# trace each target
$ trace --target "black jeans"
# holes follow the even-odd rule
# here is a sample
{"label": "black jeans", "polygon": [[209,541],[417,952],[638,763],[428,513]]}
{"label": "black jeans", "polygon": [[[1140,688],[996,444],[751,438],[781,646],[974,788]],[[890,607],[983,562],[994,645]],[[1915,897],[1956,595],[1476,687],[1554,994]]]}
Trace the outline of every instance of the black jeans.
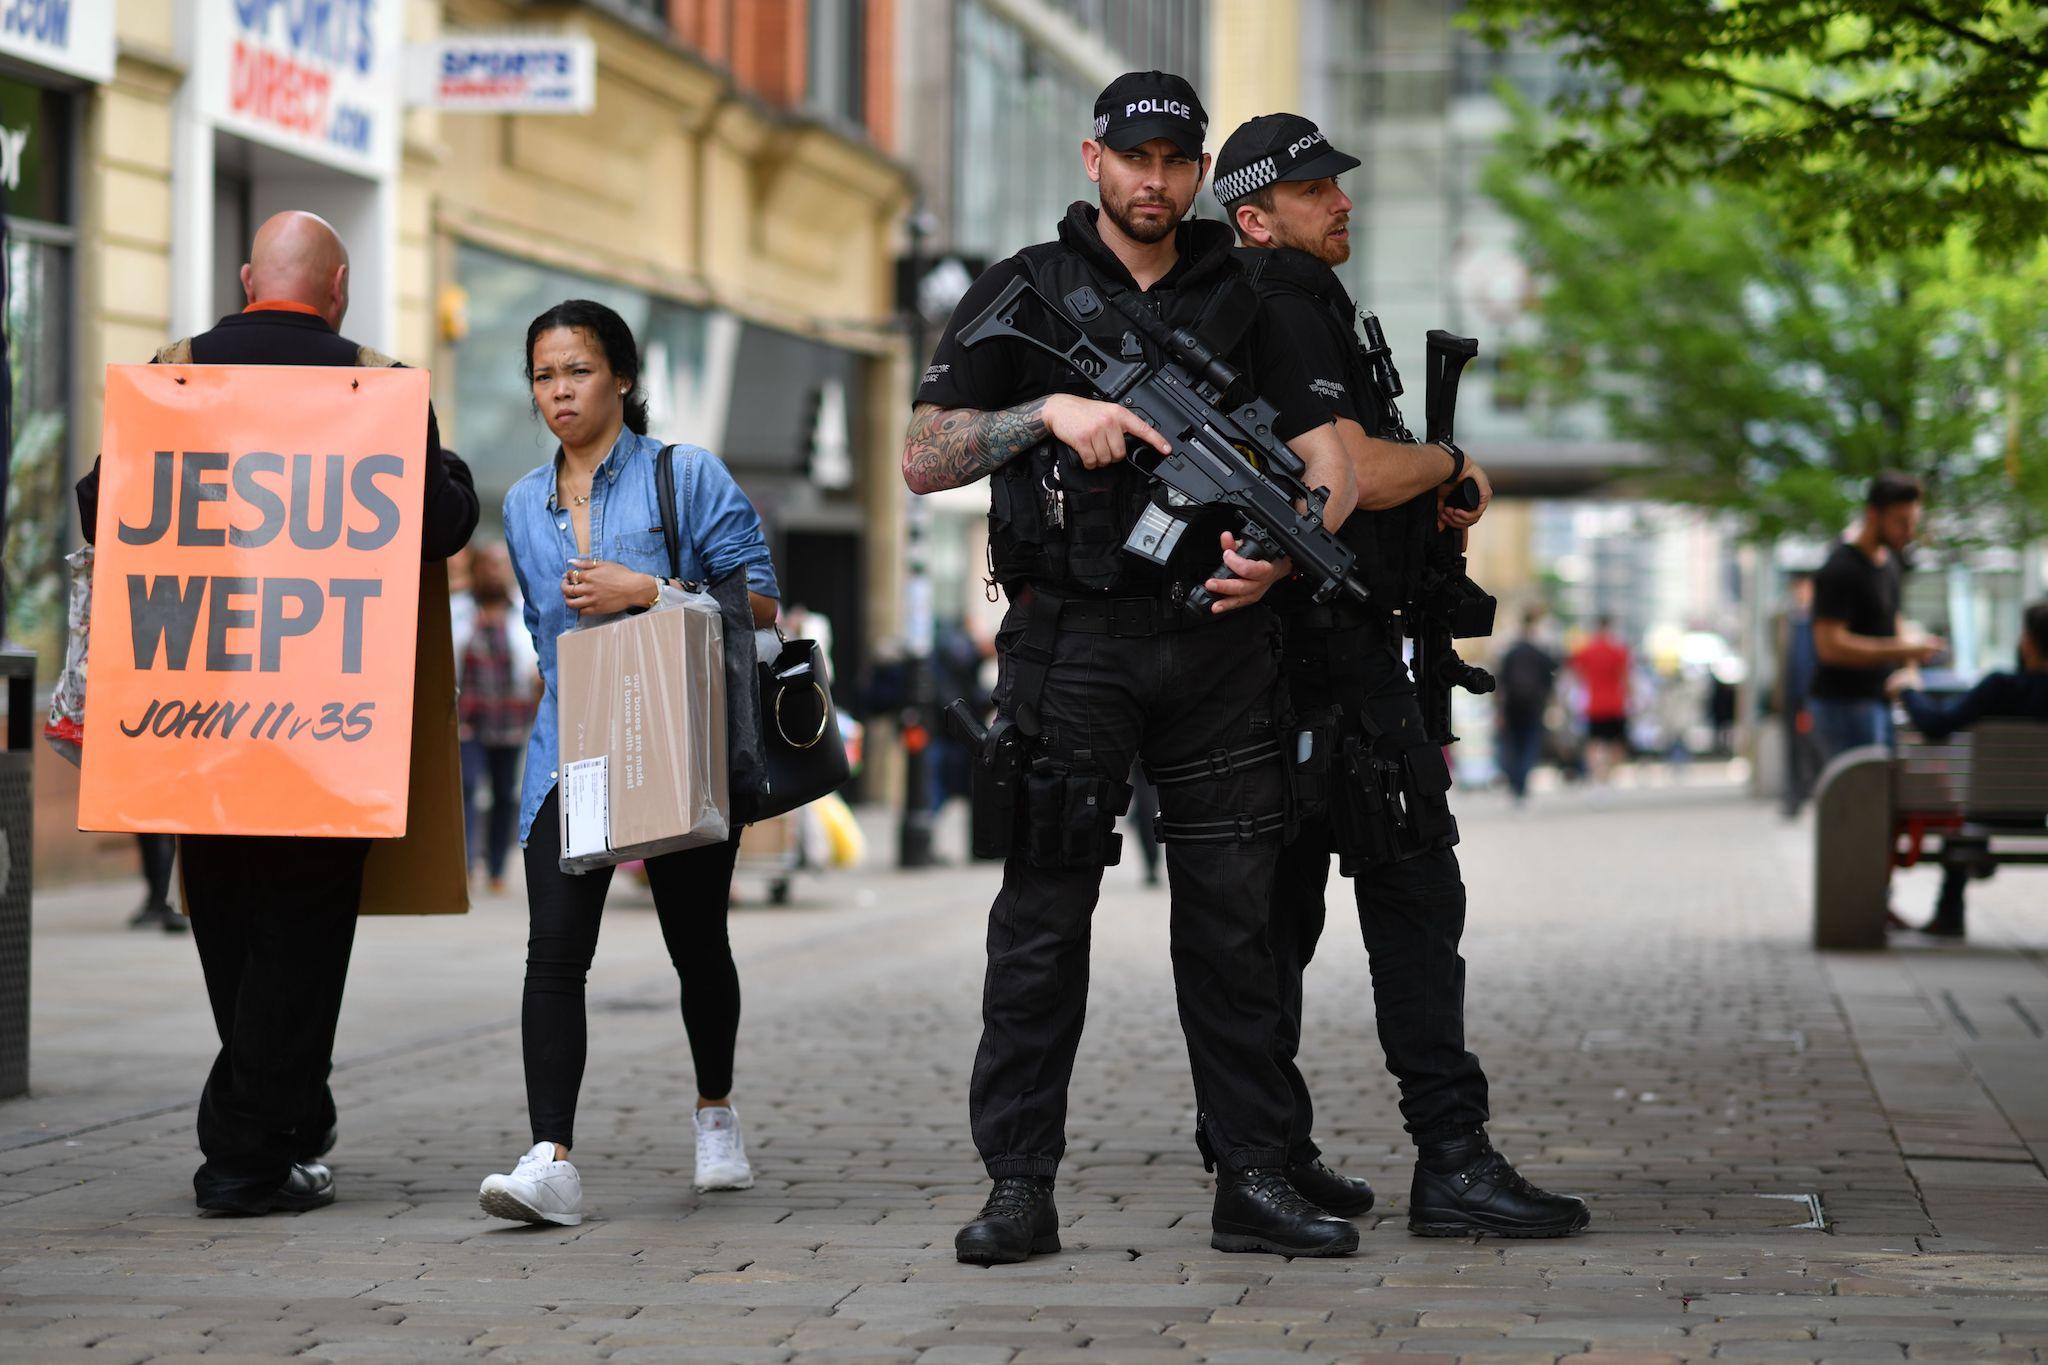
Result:
{"label": "black jeans", "polygon": [[[531,825],[524,862],[529,904],[529,946],[522,1005],[523,1056],[533,1141],[573,1146],[575,1115],[587,1050],[585,990],[613,868],[573,875],[560,870],[558,792],[550,790]],[[681,983],[681,1009],[701,1096],[721,1098],[731,1093],[740,1004],[740,986],[727,935],[727,914],[739,835],[729,840],[650,858],[646,866],[666,947]]]}
{"label": "black jeans", "polygon": [[[494,881],[501,878],[513,843],[520,803],[520,774],[525,745],[491,746],[476,740],[465,740],[461,747],[463,790],[468,859],[472,868],[481,856],[488,875]],[[478,788],[488,784],[489,812],[480,820]],[[479,824],[483,825],[485,838],[479,839]]]}
{"label": "black jeans", "polygon": [[191,836],[182,839],[186,901],[221,1046],[201,1097],[197,1134],[205,1161],[193,1179],[198,1190],[275,1189],[289,1175],[291,1164],[319,1153],[336,1114],[327,1081],[361,893],[367,840]]}
{"label": "black jeans", "polygon": [[[1039,704],[1044,723],[1037,752],[1121,785],[1140,755],[1151,773],[1274,736],[1277,665],[1275,627],[1266,611],[1252,608],[1185,631],[1134,638],[1060,631]],[[989,1175],[1054,1175],[1064,1151],[1067,1092],[1085,1015],[1092,913],[1099,895],[1103,867],[1045,868],[1013,853],[989,919],[982,1034],[969,1091],[972,1133]],[[1277,832],[1228,843],[1168,843],[1171,957],[1197,1101],[1210,1118],[1217,1152],[1234,1169],[1279,1164],[1285,1157],[1290,1094],[1270,1045],[1280,1022],[1265,920],[1279,837]],[[1196,782],[1160,786],[1161,818],[1167,822],[1205,822],[1280,811],[1284,776],[1276,759]],[[1013,606],[996,643],[1002,666],[997,703],[1009,715],[1025,609]]]}
{"label": "black jeans", "polygon": [[[1465,964],[1459,952],[1466,914],[1466,895],[1454,851],[1446,845],[1370,868],[1353,880],[1359,923],[1369,958],[1378,1036],[1390,1071],[1398,1082],[1405,1129],[1420,1142],[1481,1128],[1488,1118],[1486,1078],[1478,1060],[1466,1047],[1464,1033]],[[1314,1159],[1312,1098],[1296,1063],[1303,1015],[1303,976],[1325,924],[1325,896],[1333,847],[1329,822],[1310,818],[1280,857],[1273,898],[1271,936],[1284,1020],[1277,1049],[1293,1095],[1292,1154],[1295,1160]],[[1320,677],[1292,672],[1287,681],[1296,706],[1340,703],[1355,724],[1361,697],[1415,699],[1414,683],[1390,640],[1366,654],[1361,690],[1355,696],[1333,697]]]}

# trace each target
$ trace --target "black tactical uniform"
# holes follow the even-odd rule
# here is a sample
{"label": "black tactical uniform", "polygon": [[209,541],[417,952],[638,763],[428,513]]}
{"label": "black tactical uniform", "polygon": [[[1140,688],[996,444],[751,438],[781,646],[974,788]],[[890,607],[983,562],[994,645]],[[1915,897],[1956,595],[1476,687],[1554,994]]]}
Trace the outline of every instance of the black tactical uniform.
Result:
{"label": "black tactical uniform", "polygon": [[[1459,952],[1467,901],[1454,850],[1458,831],[1447,802],[1450,776],[1444,754],[1426,736],[1398,625],[1386,613],[1401,600],[1419,537],[1434,521],[1434,496],[1418,505],[1352,514],[1338,532],[1358,552],[1380,609],[1347,603],[1318,606],[1276,595],[1284,630],[1286,678],[1297,726],[1326,731],[1330,770],[1311,779],[1321,786],[1280,862],[1271,927],[1285,1017],[1280,1052],[1295,1096],[1294,1157],[1314,1161],[1311,1100],[1294,1059],[1299,1042],[1303,971],[1311,959],[1325,921],[1325,889],[1333,852],[1353,885],[1371,965],[1377,1026],[1389,1069],[1399,1081],[1404,1126],[1419,1142],[1477,1131],[1488,1119],[1486,1078],[1463,1036],[1464,964]],[[1332,269],[1302,251],[1239,249],[1274,317],[1299,343],[1303,362],[1334,412],[1381,436],[1371,404],[1356,399],[1370,384],[1349,342],[1352,302]],[[1442,459],[1434,447],[1417,458]]]}
{"label": "black tactical uniform", "polygon": [[[1176,557],[1159,566],[1120,548],[1159,494],[1128,462],[1090,471],[1072,450],[1047,440],[992,475],[991,570],[1012,603],[998,636],[998,712],[1024,732],[1028,757],[1002,889],[990,913],[983,1035],[971,1080],[970,1113],[975,1143],[998,1186],[982,1221],[962,1231],[961,1259],[993,1262],[1058,1248],[1049,1187],[1065,1148],[1066,1093],[1084,1019],[1091,917],[1104,867],[1119,860],[1115,817],[1126,809],[1133,758],[1141,757],[1158,790],[1171,893],[1172,960],[1196,1092],[1227,1174],[1274,1171],[1285,1163],[1291,1095],[1269,1044],[1280,1027],[1265,915],[1285,816],[1285,780],[1278,741],[1278,636],[1271,612],[1257,606],[1210,617],[1193,614],[1181,599],[1218,565],[1220,519],[1189,516]],[[1177,228],[1178,263],[1145,291],[1097,234],[1097,208],[1076,202],[1052,242],[1029,248],[986,271],[959,305],[917,393],[918,403],[994,412],[1056,392],[1088,395],[1085,380],[1020,342],[962,346],[958,336],[1012,280],[1025,275],[1055,304],[1085,286],[1101,296],[1132,292],[1170,325],[1190,327],[1280,408],[1282,440],[1328,421],[1237,270],[1223,225],[1193,220]],[[1157,356],[1110,308],[1083,324],[1111,354]],[[1027,1242],[971,1245],[977,1230],[1019,1189],[1011,1223],[1033,1229]],[[1158,132],[1118,144],[1118,113],[1148,108],[1119,89],[1144,77],[1123,77],[1105,93],[1110,144],[1133,146]],[[1339,1245],[1326,1218],[1308,1255],[1350,1250],[1357,1237],[1344,1223]],[[1200,111],[1184,81],[1162,77],[1181,108]]]}
{"label": "black tactical uniform", "polygon": [[[1313,1103],[1298,1066],[1304,975],[1323,928],[1331,855],[1352,882],[1372,978],[1378,1036],[1399,1089],[1403,1121],[1421,1153],[1410,1201],[1410,1229],[1428,1234],[1553,1236],[1585,1226],[1584,1204],[1530,1187],[1486,1141],[1487,1082],[1464,1037],[1465,965],[1459,951],[1466,915],[1466,894],[1453,848],[1459,836],[1448,802],[1450,775],[1444,752],[1428,737],[1394,611],[1412,597],[1438,510],[1433,492],[1392,510],[1355,510],[1338,532],[1356,550],[1374,602],[1314,605],[1280,590],[1272,598],[1282,620],[1293,751],[1318,757],[1293,775],[1301,813],[1299,834],[1281,854],[1269,926],[1284,1020],[1275,1047],[1295,1098],[1289,1164],[1297,1186],[1337,1212],[1360,1213],[1373,1202],[1370,1187],[1324,1168],[1312,1136]],[[1393,395],[1378,395],[1353,330],[1356,308],[1332,268],[1303,250],[1240,247],[1238,255],[1276,326],[1295,344],[1311,385],[1338,417],[1358,422],[1370,436],[1399,439],[1387,426]],[[1360,163],[1331,147],[1309,120],[1285,114],[1256,118],[1233,133],[1217,160],[1217,193],[1228,205],[1279,181],[1332,178]],[[1433,447],[1416,458],[1442,461]]]}

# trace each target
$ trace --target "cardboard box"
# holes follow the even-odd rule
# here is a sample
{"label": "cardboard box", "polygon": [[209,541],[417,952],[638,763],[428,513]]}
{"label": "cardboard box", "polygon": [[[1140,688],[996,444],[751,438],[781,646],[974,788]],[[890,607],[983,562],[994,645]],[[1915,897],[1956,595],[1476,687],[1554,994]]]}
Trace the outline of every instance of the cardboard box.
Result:
{"label": "cardboard box", "polygon": [[566,633],[558,639],[559,795],[564,870],[579,871],[723,840],[730,834],[722,621],[714,598],[690,593],[679,602]]}

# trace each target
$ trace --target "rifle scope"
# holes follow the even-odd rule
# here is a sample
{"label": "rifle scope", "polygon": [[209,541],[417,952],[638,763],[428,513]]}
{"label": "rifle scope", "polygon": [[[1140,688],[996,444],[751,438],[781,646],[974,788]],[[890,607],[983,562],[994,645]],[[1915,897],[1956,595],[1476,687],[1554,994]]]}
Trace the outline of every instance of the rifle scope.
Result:
{"label": "rifle scope", "polygon": [[1231,388],[1239,378],[1238,372],[1187,328],[1169,328],[1127,293],[1118,293],[1112,297],[1111,303],[1146,336],[1171,357],[1189,368],[1201,382],[1213,386],[1219,394]]}

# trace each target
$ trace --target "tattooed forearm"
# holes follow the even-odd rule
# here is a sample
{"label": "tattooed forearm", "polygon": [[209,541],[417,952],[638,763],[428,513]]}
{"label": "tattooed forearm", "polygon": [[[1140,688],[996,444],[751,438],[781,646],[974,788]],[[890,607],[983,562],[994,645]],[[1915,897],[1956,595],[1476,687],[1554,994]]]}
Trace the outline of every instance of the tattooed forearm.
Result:
{"label": "tattooed forearm", "polygon": [[914,409],[902,458],[905,481],[913,492],[923,494],[967,484],[988,475],[1047,436],[1043,415],[1046,399],[1041,398],[1004,410],[944,409],[932,404],[920,404]]}

